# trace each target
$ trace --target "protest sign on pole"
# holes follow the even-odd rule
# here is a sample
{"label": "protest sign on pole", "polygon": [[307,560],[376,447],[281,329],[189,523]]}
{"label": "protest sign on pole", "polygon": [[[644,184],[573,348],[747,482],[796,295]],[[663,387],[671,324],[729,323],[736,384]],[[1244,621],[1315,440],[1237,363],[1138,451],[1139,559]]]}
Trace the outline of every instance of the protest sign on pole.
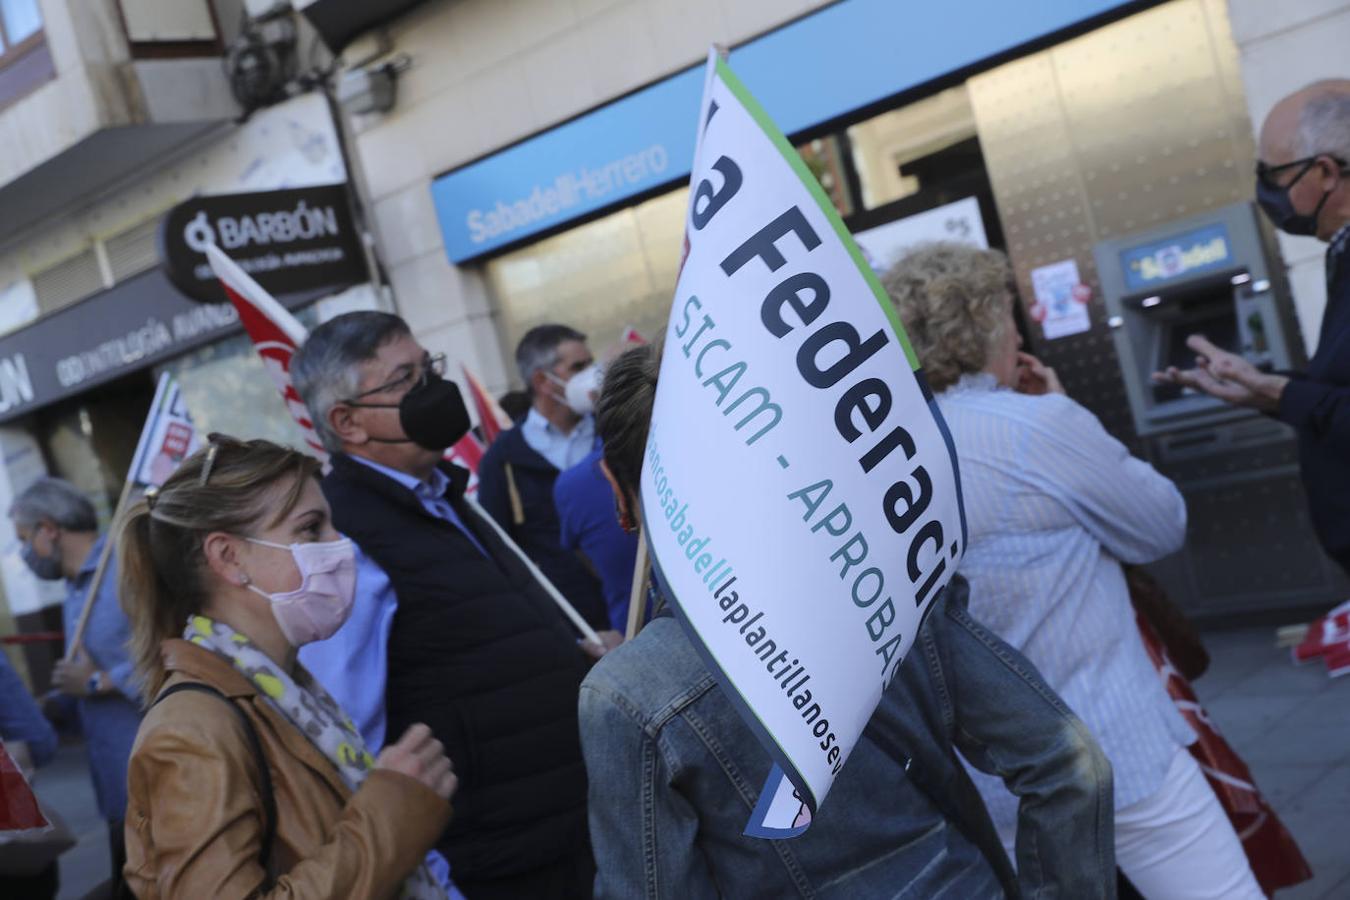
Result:
{"label": "protest sign on pole", "polygon": [[[159,378],[151,408],[141,433],[128,474],[112,517],[113,524],[119,522],[125,507],[134,491],[163,484],[185,458],[199,447],[199,437],[176,381],[167,372]],[[66,659],[73,658],[81,643],[97,592],[100,588],[115,541],[110,535],[104,542],[73,634],[68,636],[66,647]]]}
{"label": "protest sign on pole", "polygon": [[787,838],[806,830],[912,643],[925,613],[961,561],[967,537],[954,448],[893,307],[818,182],[745,88],[714,51],[709,58],[686,225],[687,250],[674,296],[641,483],[645,528],[656,576],[703,658],[776,763],[745,832],[754,836]]}

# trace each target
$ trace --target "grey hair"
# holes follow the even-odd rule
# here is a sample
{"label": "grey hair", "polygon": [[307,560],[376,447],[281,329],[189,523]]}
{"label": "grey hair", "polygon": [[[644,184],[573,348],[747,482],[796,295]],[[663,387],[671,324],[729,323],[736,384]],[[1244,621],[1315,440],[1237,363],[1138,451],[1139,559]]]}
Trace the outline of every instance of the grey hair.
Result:
{"label": "grey hair", "polygon": [[516,364],[527,391],[532,392],[531,378],[538,371],[552,369],[558,362],[558,348],[561,343],[568,341],[586,341],[585,335],[568,326],[559,324],[545,324],[530,329],[521,339],[516,348],[515,357]]}
{"label": "grey hair", "polygon": [[78,532],[98,531],[98,523],[96,511],[90,500],[73,485],[64,480],[45,476],[19,494],[10,507],[9,516],[18,525],[29,528],[43,521],[50,521],[65,531]]}
{"label": "grey hair", "polygon": [[352,397],[360,391],[361,365],[375,358],[382,346],[412,332],[401,317],[385,312],[357,311],[338,316],[314,329],[292,360],[290,371],[294,387],[307,407],[316,432],[326,449],[334,453],[342,451],[342,441],[328,422],[328,414],[337,403]]}
{"label": "grey hair", "polygon": [[987,365],[990,352],[1006,335],[1007,317],[1015,290],[1012,267],[1004,253],[955,242],[923,242],[904,253],[880,279],[897,311],[932,389],[941,392],[957,382],[963,374],[979,372]]}
{"label": "grey hair", "polygon": [[1296,139],[1299,158],[1325,154],[1335,156],[1344,163],[1350,163],[1350,90],[1333,88],[1329,83],[1326,90],[1307,100],[1300,113]]}

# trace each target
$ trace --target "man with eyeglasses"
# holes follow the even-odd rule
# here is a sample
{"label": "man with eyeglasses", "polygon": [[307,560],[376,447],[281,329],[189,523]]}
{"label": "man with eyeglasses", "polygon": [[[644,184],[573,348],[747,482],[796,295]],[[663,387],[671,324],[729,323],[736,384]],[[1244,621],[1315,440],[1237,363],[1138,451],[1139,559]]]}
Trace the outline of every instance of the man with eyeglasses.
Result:
{"label": "man with eyeglasses", "polygon": [[469,900],[527,897],[566,899],[590,897],[594,868],[587,831],[586,784],[576,713],[580,683],[588,668],[586,655],[600,656],[605,648],[578,644],[577,637],[545,589],[479,508],[464,499],[468,472],[443,461],[443,453],[469,430],[469,415],[457,386],[443,378],[445,359],[422,348],[401,318],[385,312],[343,314],[315,329],[292,361],[291,376],[332,459],[323,485],[336,527],[358,545],[357,594],[350,620],[330,639],[303,647],[299,659],[344,707],[373,749],[414,722],[425,722],[453,760],[460,782],[454,821],[436,846],[451,862],[455,884]]}
{"label": "man with eyeglasses", "polygon": [[1299,437],[1300,465],[1315,530],[1326,552],[1350,573],[1350,242],[1350,80],[1326,80],[1308,86],[1280,100],[1269,113],[1260,132],[1256,192],[1259,205],[1277,228],[1290,234],[1313,236],[1329,244],[1326,256],[1327,300],[1315,354],[1304,372],[1266,374],[1238,355],[1221,350],[1202,335],[1192,335],[1186,343],[1197,355],[1197,367],[1187,370],[1170,369],[1154,374],[1155,381],[1191,387],[1232,404],[1260,410],[1295,427]]}

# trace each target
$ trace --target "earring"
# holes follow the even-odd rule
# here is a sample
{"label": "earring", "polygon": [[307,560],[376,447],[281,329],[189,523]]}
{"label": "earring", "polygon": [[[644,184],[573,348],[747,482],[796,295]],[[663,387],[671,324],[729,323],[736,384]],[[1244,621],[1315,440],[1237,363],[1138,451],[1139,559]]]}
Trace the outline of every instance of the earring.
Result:
{"label": "earring", "polygon": [[239,586],[243,587],[247,586],[252,583],[250,578],[247,574],[243,574],[240,578],[238,582]]}

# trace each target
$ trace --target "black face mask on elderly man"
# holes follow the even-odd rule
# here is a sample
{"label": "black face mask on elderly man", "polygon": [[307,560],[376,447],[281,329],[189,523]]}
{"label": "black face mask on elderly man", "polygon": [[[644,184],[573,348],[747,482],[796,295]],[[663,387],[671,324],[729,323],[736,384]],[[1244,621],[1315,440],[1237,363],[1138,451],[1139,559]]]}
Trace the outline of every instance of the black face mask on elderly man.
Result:
{"label": "black face mask on elderly man", "polygon": [[458,385],[431,371],[425,371],[421,380],[405,393],[398,404],[365,403],[348,401],[348,405],[360,408],[398,408],[401,427],[407,438],[401,439],[370,438],[377,443],[414,443],[428,450],[442,451],[458,442],[470,429],[469,415]]}
{"label": "black face mask on elderly man", "polygon": [[[1258,163],[1255,195],[1259,205],[1276,228],[1290,235],[1316,236],[1318,217],[1334,189],[1325,191],[1313,211],[1309,214],[1297,213],[1289,194],[1297,183],[1314,168],[1319,156],[1312,156],[1276,166],[1268,166],[1264,163]],[[1278,172],[1301,166],[1288,185],[1281,186],[1273,178]],[[1335,157],[1331,157],[1341,168],[1342,175],[1346,172],[1346,164]]]}

